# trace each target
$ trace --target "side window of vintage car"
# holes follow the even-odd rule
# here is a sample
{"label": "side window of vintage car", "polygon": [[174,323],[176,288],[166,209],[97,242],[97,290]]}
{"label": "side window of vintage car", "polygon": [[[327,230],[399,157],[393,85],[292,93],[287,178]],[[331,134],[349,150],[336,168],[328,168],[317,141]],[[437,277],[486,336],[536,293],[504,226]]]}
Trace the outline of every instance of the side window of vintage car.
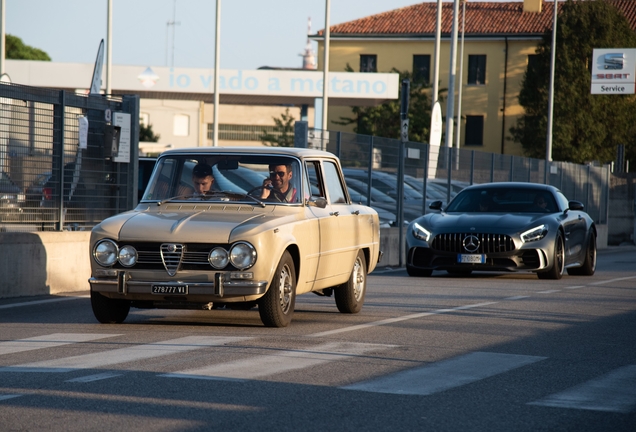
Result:
{"label": "side window of vintage car", "polygon": [[325,173],[324,174],[326,186],[327,190],[329,194],[330,202],[333,204],[346,204],[347,202],[346,197],[342,183],[341,183],[338,169],[334,162],[327,161],[323,163]]}
{"label": "side window of vintage car", "polygon": [[326,195],[322,189],[320,182],[319,168],[320,166],[319,162],[306,162],[306,170],[308,178],[308,182],[311,192],[311,197],[316,198],[325,198]]}

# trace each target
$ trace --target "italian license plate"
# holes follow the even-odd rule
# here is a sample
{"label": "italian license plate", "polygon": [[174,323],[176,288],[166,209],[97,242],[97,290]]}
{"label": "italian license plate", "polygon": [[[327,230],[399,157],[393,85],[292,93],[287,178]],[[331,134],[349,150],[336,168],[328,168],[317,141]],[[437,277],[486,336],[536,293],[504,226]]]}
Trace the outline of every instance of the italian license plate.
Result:
{"label": "italian license plate", "polygon": [[483,254],[460,254],[459,253],[457,262],[460,263],[467,263],[476,264],[485,263],[485,255]]}
{"label": "italian license plate", "polygon": [[151,290],[152,294],[158,294],[162,295],[166,294],[173,295],[188,295],[188,285],[152,285]]}

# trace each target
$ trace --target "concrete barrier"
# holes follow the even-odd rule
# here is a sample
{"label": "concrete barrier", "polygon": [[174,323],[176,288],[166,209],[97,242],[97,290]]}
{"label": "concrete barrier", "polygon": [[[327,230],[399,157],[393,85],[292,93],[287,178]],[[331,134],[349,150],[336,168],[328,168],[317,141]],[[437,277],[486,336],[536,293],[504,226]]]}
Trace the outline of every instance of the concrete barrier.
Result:
{"label": "concrete barrier", "polygon": [[[63,232],[0,232],[0,298],[54,294],[64,292],[89,290],[90,264],[89,247],[90,231],[65,231]],[[399,232],[397,228],[381,228],[380,233],[380,247],[384,254],[379,264],[380,267],[399,266]],[[598,237],[597,242],[599,250],[607,248],[608,225],[597,225]]]}
{"label": "concrete barrier", "polygon": [[90,231],[65,231],[63,232],[0,232],[0,272],[2,276],[0,282],[0,297],[12,297],[42,295],[73,291],[89,290],[88,279],[90,275],[89,247]]}

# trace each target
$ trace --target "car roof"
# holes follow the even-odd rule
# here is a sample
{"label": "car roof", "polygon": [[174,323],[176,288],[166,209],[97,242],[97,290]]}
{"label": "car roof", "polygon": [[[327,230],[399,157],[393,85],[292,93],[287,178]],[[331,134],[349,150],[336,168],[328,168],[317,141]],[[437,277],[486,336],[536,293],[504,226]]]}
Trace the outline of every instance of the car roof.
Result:
{"label": "car roof", "polygon": [[290,147],[195,147],[193,148],[183,148],[166,150],[160,155],[193,154],[248,154],[271,155],[285,155],[294,156],[300,158],[311,158],[315,157],[336,159],[335,155],[329,152],[314,149]]}
{"label": "car roof", "polygon": [[462,191],[466,190],[479,189],[508,189],[512,188],[519,189],[542,189],[547,191],[556,192],[560,190],[553,186],[540,183],[516,182],[494,182],[492,183],[488,183],[476,184],[465,187]]}

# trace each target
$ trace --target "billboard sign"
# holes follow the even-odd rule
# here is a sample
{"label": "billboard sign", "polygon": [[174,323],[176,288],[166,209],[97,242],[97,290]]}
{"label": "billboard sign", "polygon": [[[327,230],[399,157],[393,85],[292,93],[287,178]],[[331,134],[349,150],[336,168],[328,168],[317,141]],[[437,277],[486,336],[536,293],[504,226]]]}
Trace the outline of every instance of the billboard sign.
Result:
{"label": "billboard sign", "polygon": [[592,59],[591,94],[635,94],[636,70],[636,48],[613,48],[611,49],[594,49]]}

